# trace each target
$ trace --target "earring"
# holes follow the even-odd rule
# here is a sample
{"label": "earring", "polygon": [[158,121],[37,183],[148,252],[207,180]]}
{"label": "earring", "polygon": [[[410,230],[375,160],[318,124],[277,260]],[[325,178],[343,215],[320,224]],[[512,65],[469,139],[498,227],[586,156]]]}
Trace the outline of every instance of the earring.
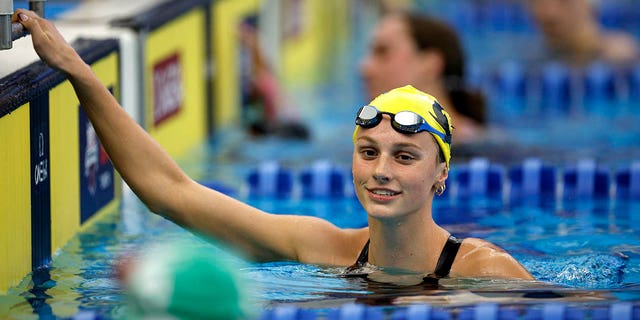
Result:
{"label": "earring", "polygon": [[436,187],[436,189],[435,193],[439,196],[441,196],[444,192],[446,189],[446,184],[441,184]]}

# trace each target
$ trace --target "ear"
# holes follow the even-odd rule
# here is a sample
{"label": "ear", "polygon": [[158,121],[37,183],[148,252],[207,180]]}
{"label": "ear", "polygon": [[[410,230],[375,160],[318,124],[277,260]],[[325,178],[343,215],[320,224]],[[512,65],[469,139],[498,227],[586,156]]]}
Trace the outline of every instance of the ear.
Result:
{"label": "ear", "polygon": [[443,162],[438,164],[438,170],[440,170],[436,178],[438,182],[444,184],[448,177],[448,173],[449,171],[447,167],[445,162]]}
{"label": "ear", "polygon": [[446,188],[446,181],[448,177],[448,170],[445,163],[444,162],[442,163],[438,163],[437,168],[439,171],[436,176],[435,182],[434,183],[432,187],[432,190],[437,194],[438,190],[441,186],[445,188]]}

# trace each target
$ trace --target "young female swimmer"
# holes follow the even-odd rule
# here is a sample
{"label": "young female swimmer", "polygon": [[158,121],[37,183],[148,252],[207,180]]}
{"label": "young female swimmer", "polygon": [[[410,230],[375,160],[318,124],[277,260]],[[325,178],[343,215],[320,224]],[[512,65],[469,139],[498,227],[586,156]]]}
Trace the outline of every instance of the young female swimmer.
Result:
{"label": "young female swimmer", "polygon": [[368,214],[368,227],[357,229],[341,229],[322,219],[306,216],[270,214],[203,186],[188,177],[162,148],[129,116],[52,24],[30,11],[18,9],[12,18],[31,32],[34,49],[44,62],[67,75],[84,109],[117,170],[140,199],[153,211],[196,233],[209,235],[234,246],[254,260],[289,260],[324,265],[347,266],[367,262],[380,267],[401,269],[432,276],[513,278],[532,279],[531,274],[508,253],[483,240],[471,238],[459,240],[434,222],[431,214],[434,194],[443,192],[448,175],[452,126],[448,115],[433,97],[409,86],[396,89],[379,96],[358,112],[354,134],[353,177],[357,196]]}

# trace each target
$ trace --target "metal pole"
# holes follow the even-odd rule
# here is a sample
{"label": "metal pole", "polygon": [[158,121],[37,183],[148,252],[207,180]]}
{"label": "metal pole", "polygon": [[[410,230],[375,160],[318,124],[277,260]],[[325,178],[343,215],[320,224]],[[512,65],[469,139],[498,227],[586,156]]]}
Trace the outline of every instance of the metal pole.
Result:
{"label": "metal pole", "polygon": [[0,50],[12,49],[12,28],[11,19],[13,12],[13,0],[0,0]]}
{"label": "metal pole", "polygon": [[[27,35],[28,33],[20,23],[11,23],[11,18],[13,14],[13,0],[0,0],[0,50],[12,49],[12,42]],[[45,17],[44,2],[47,0],[29,0],[29,10],[33,11],[41,17]]]}
{"label": "metal pole", "polygon": [[29,10],[34,11],[38,16],[43,17],[45,16],[44,3],[47,0],[30,0],[29,3]]}

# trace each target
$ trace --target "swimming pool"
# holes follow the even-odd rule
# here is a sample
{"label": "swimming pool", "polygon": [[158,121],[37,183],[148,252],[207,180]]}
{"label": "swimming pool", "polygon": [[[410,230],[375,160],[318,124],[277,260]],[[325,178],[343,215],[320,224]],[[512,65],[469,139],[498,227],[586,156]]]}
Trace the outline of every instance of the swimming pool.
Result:
{"label": "swimming pool", "polygon": [[[406,319],[427,314],[437,319],[465,319],[480,314],[488,319],[500,317],[553,319],[561,315],[578,314],[585,318],[624,318],[635,313],[639,296],[640,262],[640,242],[637,213],[640,208],[637,191],[637,170],[628,173],[625,185],[617,182],[618,171],[629,169],[638,158],[637,131],[617,129],[602,135],[592,128],[605,128],[617,119],[592,118],[569,121],[560,125],[551,121],[539,127],[505,129],[513,140],[466,146],[455,149],[448,191],[434,202],[434,218],[457,236],[484,238],[508,250],[539,278],[540,283],[469,279],[444,280],[442,284],[445,290],[427,290],[386,285],[373,286],[360,280],[340,277],[340,268],[283,262],[245,265],[240,271],[257,285],[249,298],[265,319],[321,318],[383,318]],[[357,105],[353,94],[327,95],[327,91],[344,92],[344,88],[332,87],[301,95],[315,104],[308,104],[310,119],[318,115],[318,104],[353,106],[334,110],[330,117],[315,118],[312,141],[284,140],[273,137],[250,139],[238,130],[222,133],[178,161],[191,176],[270,212],[306,214],[323,217],[342,227],[362,227],[367,217],[349,191],[351,146],[352,118]],[[51,267],[34,273],[0,299],[0,306],[11,319],[48,318],[120,318],[126,311],[126,292],[114,278],[114,267],[123,255],[144,250],[148,244],[163,241],[182,241],[192,245],[203,245],[200,239],[148,211],[133,195],[124,193],[122,209],[104,215],[85,228],[54,256]],[[308,173],[329,174],[334,168],[339,173],[340,195],[328,195],[328,179],[321,188],[303,177]],[[277,172],[287,177],[281,187],[253,182],[250,177]],[[312,186],[321,190],[306,197],[304,189]],[[563,130],[568,133],[557,140],[548,138]],[[533,172],[540,178],[540,185],[531,185]],[[612,149],[608,142],[623,139],[619,146]],[[546,173],[549,168],[553,177],[550,185]],[[584,123],[592,124],[586,131]]]}
{"label": "swimming pool", "polygon": [[[609,184],[613,184],[614,173],[639,158],[637,117],[623,113],[610,117],[595,114],[589,117],[545,119],[532,124],[524,117],[493,133],[495,139],[482,144],[456,147],[451,181],[464,178],[464,166],[487,169],[498,164],[505,170],[521,165],[526,158],[534,156],[556,169],[557,185],[583,197],[547,199],[539,188],[530,196],[512,198],[510,192],[527,190],[522,181],[518,190],[505,174],[499,184],[504,193],[490,195],[478,181],[486,178],[467,172],[467,189],[450,187],[452,194],[435,202],[435,218],[459,237],[473,236],[487,239],[509,250],[544,283],[526,283],[465,279],[443,281],[444,291],[428,291],[392,286],[375,286],[358,280],[339,277],[340,269],[284,262],[248,265],[241,270],[258,286],[250,298],[262,310],[264,319],[317,318],[427,318],[506,318],[549,319],[561,317],[625,319],[637,314],[638,286],[638,202],[617,195],[599,196],[596,190],[576,182],[572,190],[562,175],[574,166],[590,172],[597,169],[594,164],[608,166]],[[314,95],[303,111],[310,118],[323,120],[314,123],[314,140],[312,144],[277,139],[249,140],[236,133],[220,136],[181,161],[192,176],[220,187],[268,211],[323,216],[340,226],[357,227],[366,224],[365,215],[346,189],[343,197],[323,198],[303,198],[300,178],[305,167],[317,160],[326,160],[348,170],[351,148],[349,139],[353,112],[358,105],[354,100],[328,101],[317,98],[337,95],[355,88],[331,87]],[[75,237],[56,255],[50,268],[36,272],[0,299],[0,307],[10,310],[10,318],[117,318],[125,312],[126,293],[114,279],[113,268],[122,254],[143,250],[148,243],[173,240],[202,245],[199,239],[147,211],[135,198],[126,195],[123,210],[106,214]],[[272,160],[292,176],[288,196],[250,196],[246,178],[266,160]],[[316,106],[329,103],[346,106],[326,119]],[[489,163],[473,158],[479,155],[487,157]],[[472,196],[459,200],[466,192]],[[596,176],[582,175],[587,180]]]}
{"label": "swimming pool", "polygon": [[[591,190],[571,185],[571,173],[584,177],[584,169],[596,175],[598,171],[591,161],[561,164],[532,161],[506,165],[478,158],[467,161],[458,161],[452,168],[449,193],[434,202],[434,218],[457,236],[484,238],[505,248],[524,264],[540,282],[530,282],[478,279],[445,279],[438,290],[371,283],[358,279],[340,277],[341,268],[284,262],[246,264],[240,271],[256,285],[249,298],[264,319],[328,318],[347,319],[360,315],[360,319],[407,318],[428,314],[435,318],[465,319],[477,315],[516,318],[543,318],[566,314],[582,314],[584,319],[631,314],[640,295],[640,241],[637,218],[640,202],[625,195],[622,187],[615,190],[618,194],[599,196],[595,187]],[[189,245],[204,245],[202,240],[147,210],[134,195],[125,193],[121,210],[107,213],[74,237],[54,258],[50,268],[35,272],[1,299],[3,308],[9,308],[11,319],[87,317],[91,319],[117,319],[126,312],[126,292],[114,278],[114,267],[123,255],[139,252],[154,242],[183,242]],[[258,162],[226,145],[235,138],[229,137],[224,142],[213,141],[180,162],[184,168],[203,182],[270,212],[307,214],[323,217],[342,227],[360,227],[366,225],[366,215],[349,189],[348,161],[318,159],[319,147],[299,142],[274,139],[247,141],[244,147],[260,145],[259,154],[275,160]],[[564,193],[545,194],[541,188],[526,196],[526,174],[538,165],[541,180],[545,169],[552,168]],[[328,183],[323,187],[313,184],[305,174],[321,175],[338,171],[338,181],[345,186],[341,195],[326,194]],[[310,152],[316,160],[286,158],[277,156],[283,144],[301,153]],[[277,170],[287,182],[273,187],[265,187],[265,182]],[[609,169],[608,187],[615,185],[616,170]],[[262,175],[263,183],[251,182],[251,175]],[[211,244],[211,249],[224,254],[227,250]],[[499,180],[489,177],[496,172],[502,172]],[[230,254],[228,260],[243,261]],[[478,179],[485,181],[487,187],[477,184]]]}

